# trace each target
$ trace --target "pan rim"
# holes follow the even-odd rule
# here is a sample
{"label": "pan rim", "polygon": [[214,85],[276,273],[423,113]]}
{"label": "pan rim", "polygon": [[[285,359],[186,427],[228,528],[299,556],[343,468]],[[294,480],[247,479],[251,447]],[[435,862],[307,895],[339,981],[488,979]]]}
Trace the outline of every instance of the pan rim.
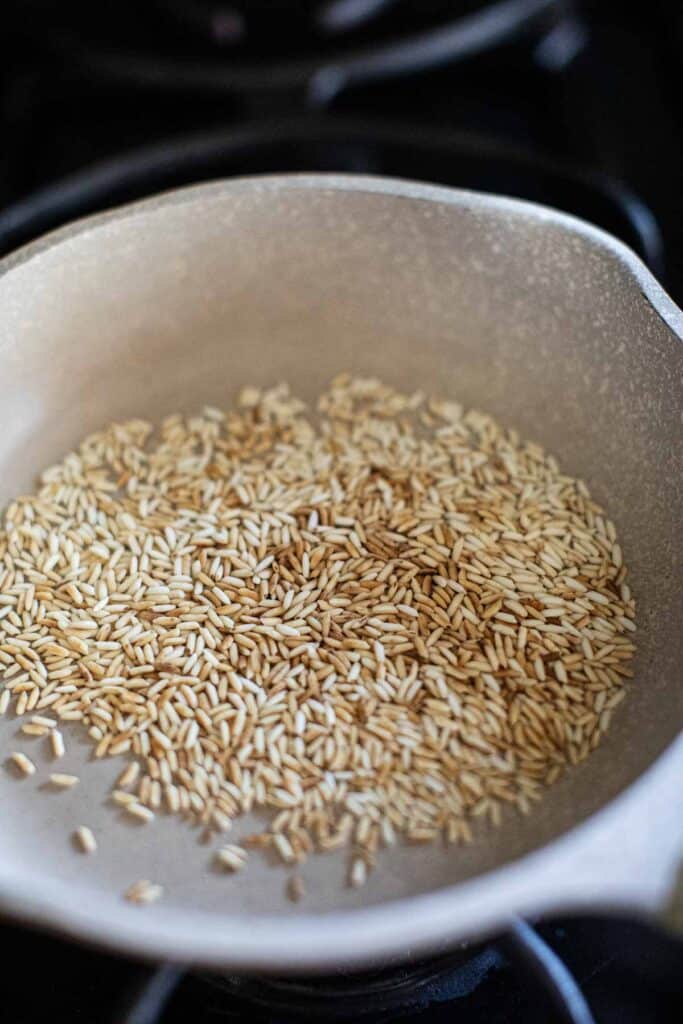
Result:
{"label": "pan rim", "polygon": [[18,267],[79,235],[113,222],[165,207],[195,202],[216,195],[246,191],[276,192],[290,190],[351,191],[377,194],[491,211],[503,214],[524,215],[541,222],[551,222],[611,253],[628,269],[640,286],[643,294],[671,330],[683,341],[683,311],[677,306],[634,250],[615,236],[584,219],[544,204],[493,193],[436,185],[397,177],[332,173],[255,174],[215,180],[160,192],[146,198],[73,220],[20,247],[0,260],[0,278]]}
{"label": "pan rim", "polygon": [[[664,900],[683,847],[683,824],[654,849],[646,829],[634,838],[632,824],[639,816],[662,817],[679,787],[683,766],[683,737],[679,737],[632,783],[591,816],[550,842],[495,871],[425,894],[385,902],[369,907],[283,917],[272,915],[224,915],[161,904],[145,909],[91,902],[74,906],[69,884],[0,871],[0,912],[98,945],[150,958],[165,958],[217,967],[280,970],[320,969],[341,964],[359,965],[378,957],[413,955],[436,945],[491,932],[504,925],[506,916],[583,906],[625,906],[653,912]],[[80,235],[110,223],[169,207],[227,194],[297,190],[363,192],[448,205],[505,216],[521,217],[562,228],[617,260],[637,284],[642,295],[677,338],[683,341],[683,315],[635,253],[616,238],[583,220],[542,205],[491,194],[453,189],[393,178],[330,174],[259,175],[223,180],[167,192],[72,222],[17,250],[0,262],[0,278]],[[616,839],[632,847],[619,865],[605,863]],[[571,862],[574,877],[569,885],[563,879]],[[477,910],[481,900],[487,910]]]}

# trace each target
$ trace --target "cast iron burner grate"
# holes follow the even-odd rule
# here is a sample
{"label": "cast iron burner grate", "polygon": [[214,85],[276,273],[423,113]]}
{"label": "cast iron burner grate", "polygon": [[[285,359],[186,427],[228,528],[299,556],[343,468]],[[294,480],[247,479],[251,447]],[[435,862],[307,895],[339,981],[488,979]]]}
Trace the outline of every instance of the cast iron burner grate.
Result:
{"label": "cast iron burner grate", "polygon": [[[355,1020],[390,1021],[426,1010],[436,1004],[456,1005],[483,983],[489,974],[499,970],[510,962],[537,990],[537,998],[553,1015],[553,1024],[594,1024],[594,1018],[580,988],[560,957],[532,926],[516,919],[497,944],[460,948],[441,956],[370,972],[341,972],[309,978],[283,978],[236,975],[206,976],[207,986],[219,993],[224,1016],[242,1020],[244,1016],[270,1024],[288,1024],[306,1020],[346,1021]],[[167,1005],[183,976],[182,970],[166,964],[152,973],[137,992],[122,1019],[122,1024],[163,1024]]]}
{"label": "cast iron burner grate", "polygon": [[129,152],[57,181],[0,210],[0,256],[63,223],[162,191],[213,179],[259,173],[306,172],[342,172],[389,175],[511,195],[557,207],[588,220],[614,234],[633,247],[659,279],[666,282],[664,251],[660,229],[648,209],[626,185],[599,173],[586,171],[539,155],[523,147],[473,133],[435,131],[429,128],[375,119],[315,117],[292,118],[187,135]]}
{"label": "cast iron burner grate", "polygon": [[107,11],[84,0],[59,5],[50,0],[13,0],[19,32],[47,57],[70,65],[71,71],[146,90],[228,95],[271,94],[274,86],[316,105],[323,105],[345,88],[472,58],[516,41],[537,38],[565,16],[567,0],[231,0],[157,0],[143,5],[136,0],[120,0]]}
{"label": "cast iron burner grate", "polygon": [[[333,977],[302,978],[236,977],[166,965],[146,965],[13,924],[0,922],[0,944],[3,950],[3,1019],[16,1024],[42,1024],[47,1021],[95,1024],[294,1024],[303,1020],[358,1021],[362,1024],[448,1024],[461,1021],[482,1024],[564,1024],[568,1021],[590,1020],[572,995],[580,988],[597,1024],[680,1024],[683,1001],[683,941],[637,921],[594,916],[541,921],[533,928],[552,953],[527,960],[528,939],[537,941],[526,931],[520,945],[511,935],[417,961],[406,948],[408,962],[377,973],[338,973]],[[26,964],[40,964],[40,984],[26,985]],[[560,994],[555,981],[547,981],[546,968],[556,969],[560,960]],[[567,970],[575,980],[564,985]]]}
{"label": "cast iron burner grate", "polygon": [[215,980],[216,984],[242,1005],[260,1009],[286,1018],[303,1019],[349,1020],[380,1014],[393,1014],[399,1011],[424,1009],[432,1003],[458,999],[467,995],[479,985],[490,971],[500,968],[503,958],[496,948],[488,946],[474,950],[463,950],[436,958],[368,973],[339,973],[312,979],[272,978],[229,976]]}

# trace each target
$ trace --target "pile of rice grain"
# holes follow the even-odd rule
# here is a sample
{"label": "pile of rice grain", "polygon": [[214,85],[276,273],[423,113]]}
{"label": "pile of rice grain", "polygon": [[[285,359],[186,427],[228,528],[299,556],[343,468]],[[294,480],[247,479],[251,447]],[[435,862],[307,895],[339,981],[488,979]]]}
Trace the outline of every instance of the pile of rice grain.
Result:
{"label": "pile of rice grain", "polygon": [[569,763],[577,764],[599,743],[632,671],[634,608],[614,528],[581,482],[561,473],[553,458],[480,412],[466,412],[454,402],[401,394],[379,382],[342,376],[321,396],[316,419],[283,385],[264,392],[247,387],[234,410],[205,409],[198,417],[169,416],[158,430],[140,420],[110,425],[42,475],[38,492],[10,504],[0,536],[0,660],[5,687],[19,714],[36,713],[86,725],[98,757],[124,754],[134,759],[113,798],[144,821],[163,808],[223,832],[235,817],[255,807],[272,811],[265,831],[248,839],[254,846],[272,846],[286,863],[302,862],[313,850],[352,849],[351,882],[362,884],[379,848],[402,836],[414,841],[469,841],[472,818],[498,824],[506,802],[525,813]]}

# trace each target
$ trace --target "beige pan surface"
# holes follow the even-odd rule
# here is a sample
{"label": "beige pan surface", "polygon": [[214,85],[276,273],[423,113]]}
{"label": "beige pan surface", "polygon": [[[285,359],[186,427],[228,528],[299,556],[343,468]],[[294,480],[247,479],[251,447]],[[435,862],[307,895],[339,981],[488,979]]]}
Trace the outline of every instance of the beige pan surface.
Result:
{"label": "beige pan surface", "polygon": [[[17,719],[0,720],[0,751],[25,750],[39,766],[35,776],[21,781],[3,767],[0,773],[0,908],[93,940],[156,956],[275,969],[377,960],[500,927],[509,914],[599,902],[654,908],[664,897],[683,845],[679,797],[683,754],[678,736],[683,721],[681,567],[683,357],[681,315],[629,250],[583,223],[529,204],[380,179],[314,176],[234,181],[185,190],[75,225],[7,260],[0,282],[0,501],[30,487],[37,472],[109,419],[227,404],[243,384],[288,380],[309,399],[340,369],[379,376],[398,386],[438,391],[485,409],[555,452],[568,472],[583,477],[617,523],[639,608],[637,677],[600,750],[553,788],[530,819],[511,816],[467,850],[403,848],[384,856],[364,891],[348,890],[341,856],[317,857],[302,868],[308,897],[295,907],[284,896],[287,872],[256,855],[238,877],[216,873],[195,829],[162,816],[149,827],[127,824],[106,798],[123,759],[88,762],[90,747],[78,729],[65,729],[67,756],[54,766],[44,740],[19,737]],[[164,884],[165,900],[146,909],[128,906],[120,894],[139,877]],[[95,856],[79,855],[69,837],[81,823],[91,827],[100,845]],[[69,792],[48,792],[43,784],[52,770],[79,773],[82,782]],[[237,838],[254,827],[246,820],[230,833]]]}

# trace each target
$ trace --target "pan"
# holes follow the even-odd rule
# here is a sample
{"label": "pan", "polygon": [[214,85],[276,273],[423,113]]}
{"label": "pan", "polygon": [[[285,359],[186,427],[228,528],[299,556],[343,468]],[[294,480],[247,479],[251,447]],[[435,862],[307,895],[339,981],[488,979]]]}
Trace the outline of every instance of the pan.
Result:
{"label": "pan", "polygon": [[[50,764],[38,743],[29,749],[39,771],[24,782],[0,771],[0,913],[131,954],[227,968],[276,972],[379,965],[499,931],[513,916],[595,908],[657,916],[670,908],[683,853],[681,786],[683,775],[683,611],[680,594],[683,493],[683,316],[629,249],[592,226],[541,206],[389,179],[318,175],[236,179],[173,192],[71,225],[15,253],[0,267],[0,501],[30,487],[37,472],[107,420],[228,404],[242,385],[288,380],[306,400],[340,370],[378,376],[399,387],[423,387],[484,409],[555,452],[568,472],[582,477],[616,521],[639,609],[637,674],[605,740],[593,755],[558,782],[529,817],[511,815],[466,849],[400,847],[388,851],[362,891],[345,886],[342,855],[315,856],[305,866],[306,900],[294,906],[284,898],[284,870],[254,856],[236,878],[214,873],[196,830],[164,815],[144,829],[122,823],[106,798],[124,761],[88,761],[90,746],[74,728],[59,769],[81,775],[81,785],[58,796],[43,791]],[[139,877],[163,883],[165,899],[144,909],[124,902],[121,892]],[[78,857],[68,837],[83,822],[96,830],[100,847],[93,858]],[[0,720],[2,755],[17,747],[17,721],[10,715]],[[234,828],[235,838],[255,828],[246,818]]]}

